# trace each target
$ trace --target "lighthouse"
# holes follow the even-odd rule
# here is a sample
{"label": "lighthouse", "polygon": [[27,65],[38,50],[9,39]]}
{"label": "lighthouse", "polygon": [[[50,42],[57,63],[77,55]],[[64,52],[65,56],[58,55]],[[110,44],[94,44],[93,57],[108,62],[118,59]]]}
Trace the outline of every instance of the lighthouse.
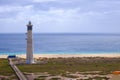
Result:
{"label": "lighthouse", "polygon": [[34,63],[33,52],[33,45],[32,32],[32,28],[33,24],[32,26],[31,22],[30,20],[27,26],[27,44],[26,57],[26,62],[27,64],[31,64]]}

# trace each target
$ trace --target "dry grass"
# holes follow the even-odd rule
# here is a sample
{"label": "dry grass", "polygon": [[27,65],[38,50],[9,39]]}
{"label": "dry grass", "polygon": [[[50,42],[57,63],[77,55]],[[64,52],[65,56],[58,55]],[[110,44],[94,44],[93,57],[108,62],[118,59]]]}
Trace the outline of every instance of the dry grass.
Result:
{"label": "dry grass", "polygon": [[44,62],[47,64],[40,64],[24,65],[26,64],[22,65],[18,65],[19,69],[23,71],[24,72],[34,72],[32,73],[39,72],[47,72],[51,74],[64,74],[68,71],[69,72],[78,72],[93,71],[102,71],[102,72],[98,74],[108,74],[112,72],[110,71],[119,70],[120,70],[120,58],[106,58],[102,57],[104,58],[98,57],[90,57],[76,58],[70,57],[72,58],[40,58],[39,60]]}

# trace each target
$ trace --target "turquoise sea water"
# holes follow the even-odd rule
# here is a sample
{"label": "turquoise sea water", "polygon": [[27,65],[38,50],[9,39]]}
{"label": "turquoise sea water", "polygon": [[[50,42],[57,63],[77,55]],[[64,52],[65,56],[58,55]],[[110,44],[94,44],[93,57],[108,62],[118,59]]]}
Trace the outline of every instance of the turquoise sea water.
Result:
{"label": "turquoise sea water", "polygon": [[[35,34],[33,35],[34,45],[34,53],[41,54],[83,54],[83,53],[85,54],[102,53],[100,54],[105,53],[120,53],[120,35],[116,35],[108,34],[110,35],[100,34]],[[26,52],[26,34],[0,34],[0,54],[25,54]]]}

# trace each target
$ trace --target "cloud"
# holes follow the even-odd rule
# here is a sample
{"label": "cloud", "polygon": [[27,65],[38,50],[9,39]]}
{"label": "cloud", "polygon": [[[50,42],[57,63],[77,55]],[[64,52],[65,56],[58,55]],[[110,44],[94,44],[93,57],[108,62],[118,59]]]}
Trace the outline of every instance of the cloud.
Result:
{"label": "cloud", "polygon": [[[0,5],[0,25],[2,26],[0,32],[20,32],[25,32],[26,28],[27,27],[25,27],[28,21],[31,20],[34,26],[34,31],[36,32],[119,32],[119,28],[120,14],[120,8],[119,4],[120,4],[118,0],[110,0],[112,1],[106,0],[64,0],[24,0],[24,2],[23,2],[20,0],[12,0],[13,3],[9,4],[5,4],[5,0],[3,5]],[[8,30],[6,31],[6,27]],[[108,29],[112,29],[110,30],[108,31]],[[3,0],[0,1],[0,2],[3,1]],[[14,30],[9,30],[12,29]],[[116,31],[111,31],[114,30]],[[14,6],[13,4],[14,2]]]}
{"label": "cloud", "polygon": [[28,5],[26,6],[0,6],[0,13],[5,13],[14,12],[12,11],[17,12],[23,10],[29,9],[33,7],[34,6]]}
{"label": "cloud", "polygon": [[31,0],[0,0],[0,5],[24,5],[29,4],[33,1]]}
{"label": "cloud", "polygon": [[27,18],[27,22],[28,20],[30,18],[27,17],[26,16],[30,13],[26,13],[28,12],[33,12],[31,11],[33,7],[32,5],[20,6],[16,5],[18,6],[11,5],[13,6],[9,5],[5,6],[7,5],[3,6],[0,6],[0,22],[1,28],[0,32],[4,32],[2,33],[7,32],[22,32],[27,29],[24,28],[24,27],[26,23],[26,19]]}
{"label": "cloud", "polygon": [[48,2],[55,1],[57,0],[33,0],[33,2],[38,2],[36,3],[40,2],[38,3],[44,2]]}
{"label": "cloud", "polygon": [[21,9],[21,7],[19,6],[0,6],[0,13],[9,12],[13,11],[17,11]]}

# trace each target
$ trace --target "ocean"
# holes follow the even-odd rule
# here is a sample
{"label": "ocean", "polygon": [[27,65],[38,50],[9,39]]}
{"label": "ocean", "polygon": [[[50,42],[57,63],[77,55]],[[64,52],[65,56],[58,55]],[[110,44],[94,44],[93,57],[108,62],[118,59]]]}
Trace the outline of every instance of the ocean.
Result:
{"label": "ocean", "polygon": [[[33,37],[34,53],[39,54],[80,54],[82,53],[87,54],[85,53],[93,54],[100,53],[98,54],[106,53],[110,54],[111,53],[120,53],[120,35],[104,34],[34,34]],[[26,52],[26,34],[0,34],[0,55],[7,54],[7,55],[14,54],[25,54]]]}

